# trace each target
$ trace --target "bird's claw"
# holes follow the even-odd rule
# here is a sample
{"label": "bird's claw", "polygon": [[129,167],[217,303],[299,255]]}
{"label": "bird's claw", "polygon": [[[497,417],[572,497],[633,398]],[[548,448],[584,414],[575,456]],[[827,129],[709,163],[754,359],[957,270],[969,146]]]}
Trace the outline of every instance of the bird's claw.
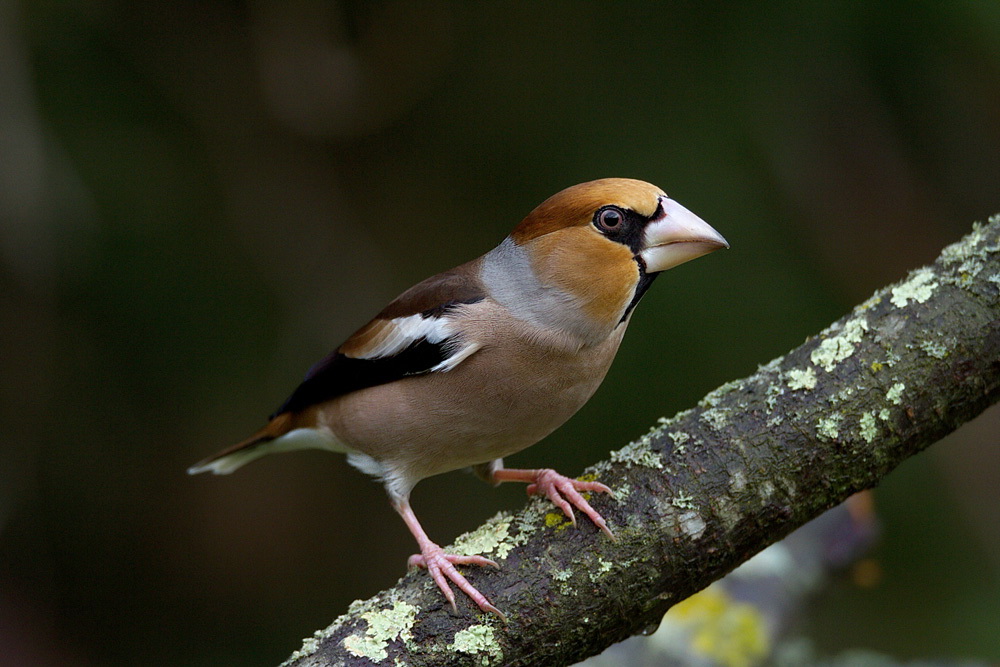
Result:
{"label": "bird's claw", "polygon": [[538,471],[535,481],[527,486],[527,493],[531,495],[544,493],[555,505],[559,507],[575,526],[576,520],[573,510],[574,506],[588,516],[595,525],[599,528],[612,540],[617,541],[603,518],[580,493],[580,491],[605,493],[612,494],[611,489],[605,485],[598,482],[576,480],[562,475],[551,469],[543,469]]}
{"label": "bird's claw", "polygon": [[455,596],[448,582],[453,583],[473,600],[482,611],[495,614],[506,624],[506,616],[469,582],[457,569],[454,565],[465,565],[488,566],[499,569],[499,564],[482,556],[474,555],[469,556],[445,553],[441,547],[435,544],[422,547],[422,553],[412,555],[408,560],[408,565],[427,569],[433,580],[442,592],[452,608],[453,612],[457,613]]}

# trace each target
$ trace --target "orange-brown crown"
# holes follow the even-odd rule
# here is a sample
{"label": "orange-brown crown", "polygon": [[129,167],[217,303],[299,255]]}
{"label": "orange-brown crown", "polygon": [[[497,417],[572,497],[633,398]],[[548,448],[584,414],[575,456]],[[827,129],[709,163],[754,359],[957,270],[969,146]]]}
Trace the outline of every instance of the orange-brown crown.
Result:
{"label": "orange-brown crown", "polygon": [[563,228],[589,224],[596,210],[604,206],[613,205],[632,210],[644,216],[652,216],[658,205],[658,197],[664,195],[663,191],[653,185],[640,180],[621,178],[607,178],[583,183],[569,187],[548,198],[527,215],[511,234],[511,238],[519,245],[538,237]]}

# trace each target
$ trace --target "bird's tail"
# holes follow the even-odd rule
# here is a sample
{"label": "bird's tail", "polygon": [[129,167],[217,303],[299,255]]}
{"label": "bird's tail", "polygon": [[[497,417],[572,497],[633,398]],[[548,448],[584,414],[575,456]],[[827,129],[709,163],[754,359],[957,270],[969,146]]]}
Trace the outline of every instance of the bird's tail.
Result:
{"label": "bird's tail", "polygon": [[209,471],[215,474],[228,474],[248,463],[270,452],[272,448],[266,446],[271,442],[289,433],[294,427],[291,413],[283,413],[276,416],[265,426],[248,438],[212,456],[207,458],[188,468],[187,472],[191,475]]}

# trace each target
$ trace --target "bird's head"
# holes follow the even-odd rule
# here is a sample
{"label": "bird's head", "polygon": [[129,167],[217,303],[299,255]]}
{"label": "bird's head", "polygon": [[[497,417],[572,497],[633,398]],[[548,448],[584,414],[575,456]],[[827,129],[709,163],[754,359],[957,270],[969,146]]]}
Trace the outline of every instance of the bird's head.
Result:
{"label": "bird's head", "polygon": [[[625,320],[658,273],[721,248],[729,248],[726,240],[708,224],[651,184],[633,179],[609,178],[579,184],[557,193],[535,208],[513,231],[502,254],[506,256],[509,275],[523,275],[520,285],[533,287],[517,296],[523,305],[512,307],[530,315],[536,321],[559,319],[558,326],[591,332],[585,338],[598,338]],[[518,262],[525,264],[525,271],[510,270]]]}
{"label": "bird's head", "polygon": [[535,208],[512,232],[511,237],[515,243],[526,246],[537,243],[551,251],[557,246],[574,245],[596,249],[601,248],[610,255],[621,257],[626,250],[645,273],[654,274],[730,245],[717,231],[654,185],[634,179],[607,178],[574,185],[554,195]]}

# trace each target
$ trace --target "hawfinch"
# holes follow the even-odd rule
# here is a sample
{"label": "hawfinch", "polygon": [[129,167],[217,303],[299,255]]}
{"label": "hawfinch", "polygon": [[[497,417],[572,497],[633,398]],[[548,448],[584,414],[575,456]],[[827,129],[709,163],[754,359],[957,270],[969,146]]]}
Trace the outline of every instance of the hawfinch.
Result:
{"label": "hawfinch", "polygon": [[573,506],[613,539],[607,524],[579,492],[611,492],[604,484],[573,480],[550,469],[523,470],[504,467],[503,459],[536,443],[565,422],[591,397],[606,375],[637,303],[660,272],[729,245],[713,228],[651,184],[631,179],[602,179],[569,187],[541,203],[496,247],[477,259],[427,279],[406,291],[313,368],[263,428],[244,441],[191,467],[188,472],[226,474],[265,454],[313,448],[346,454],[349,464],[383,481],[392,504],[418,542],[420,553],[410,557],[409,564],[426,568],[454,609],[454,595],[448,582],[454,583],[482,609],[503,616],[454,566],[459,565],[498,565],[485,557],[448,554],[426,535],[410,506],[409,495],[417,481],[468,466],[488,483],[527,482],[529,494],[543,493],[575,523]]}

